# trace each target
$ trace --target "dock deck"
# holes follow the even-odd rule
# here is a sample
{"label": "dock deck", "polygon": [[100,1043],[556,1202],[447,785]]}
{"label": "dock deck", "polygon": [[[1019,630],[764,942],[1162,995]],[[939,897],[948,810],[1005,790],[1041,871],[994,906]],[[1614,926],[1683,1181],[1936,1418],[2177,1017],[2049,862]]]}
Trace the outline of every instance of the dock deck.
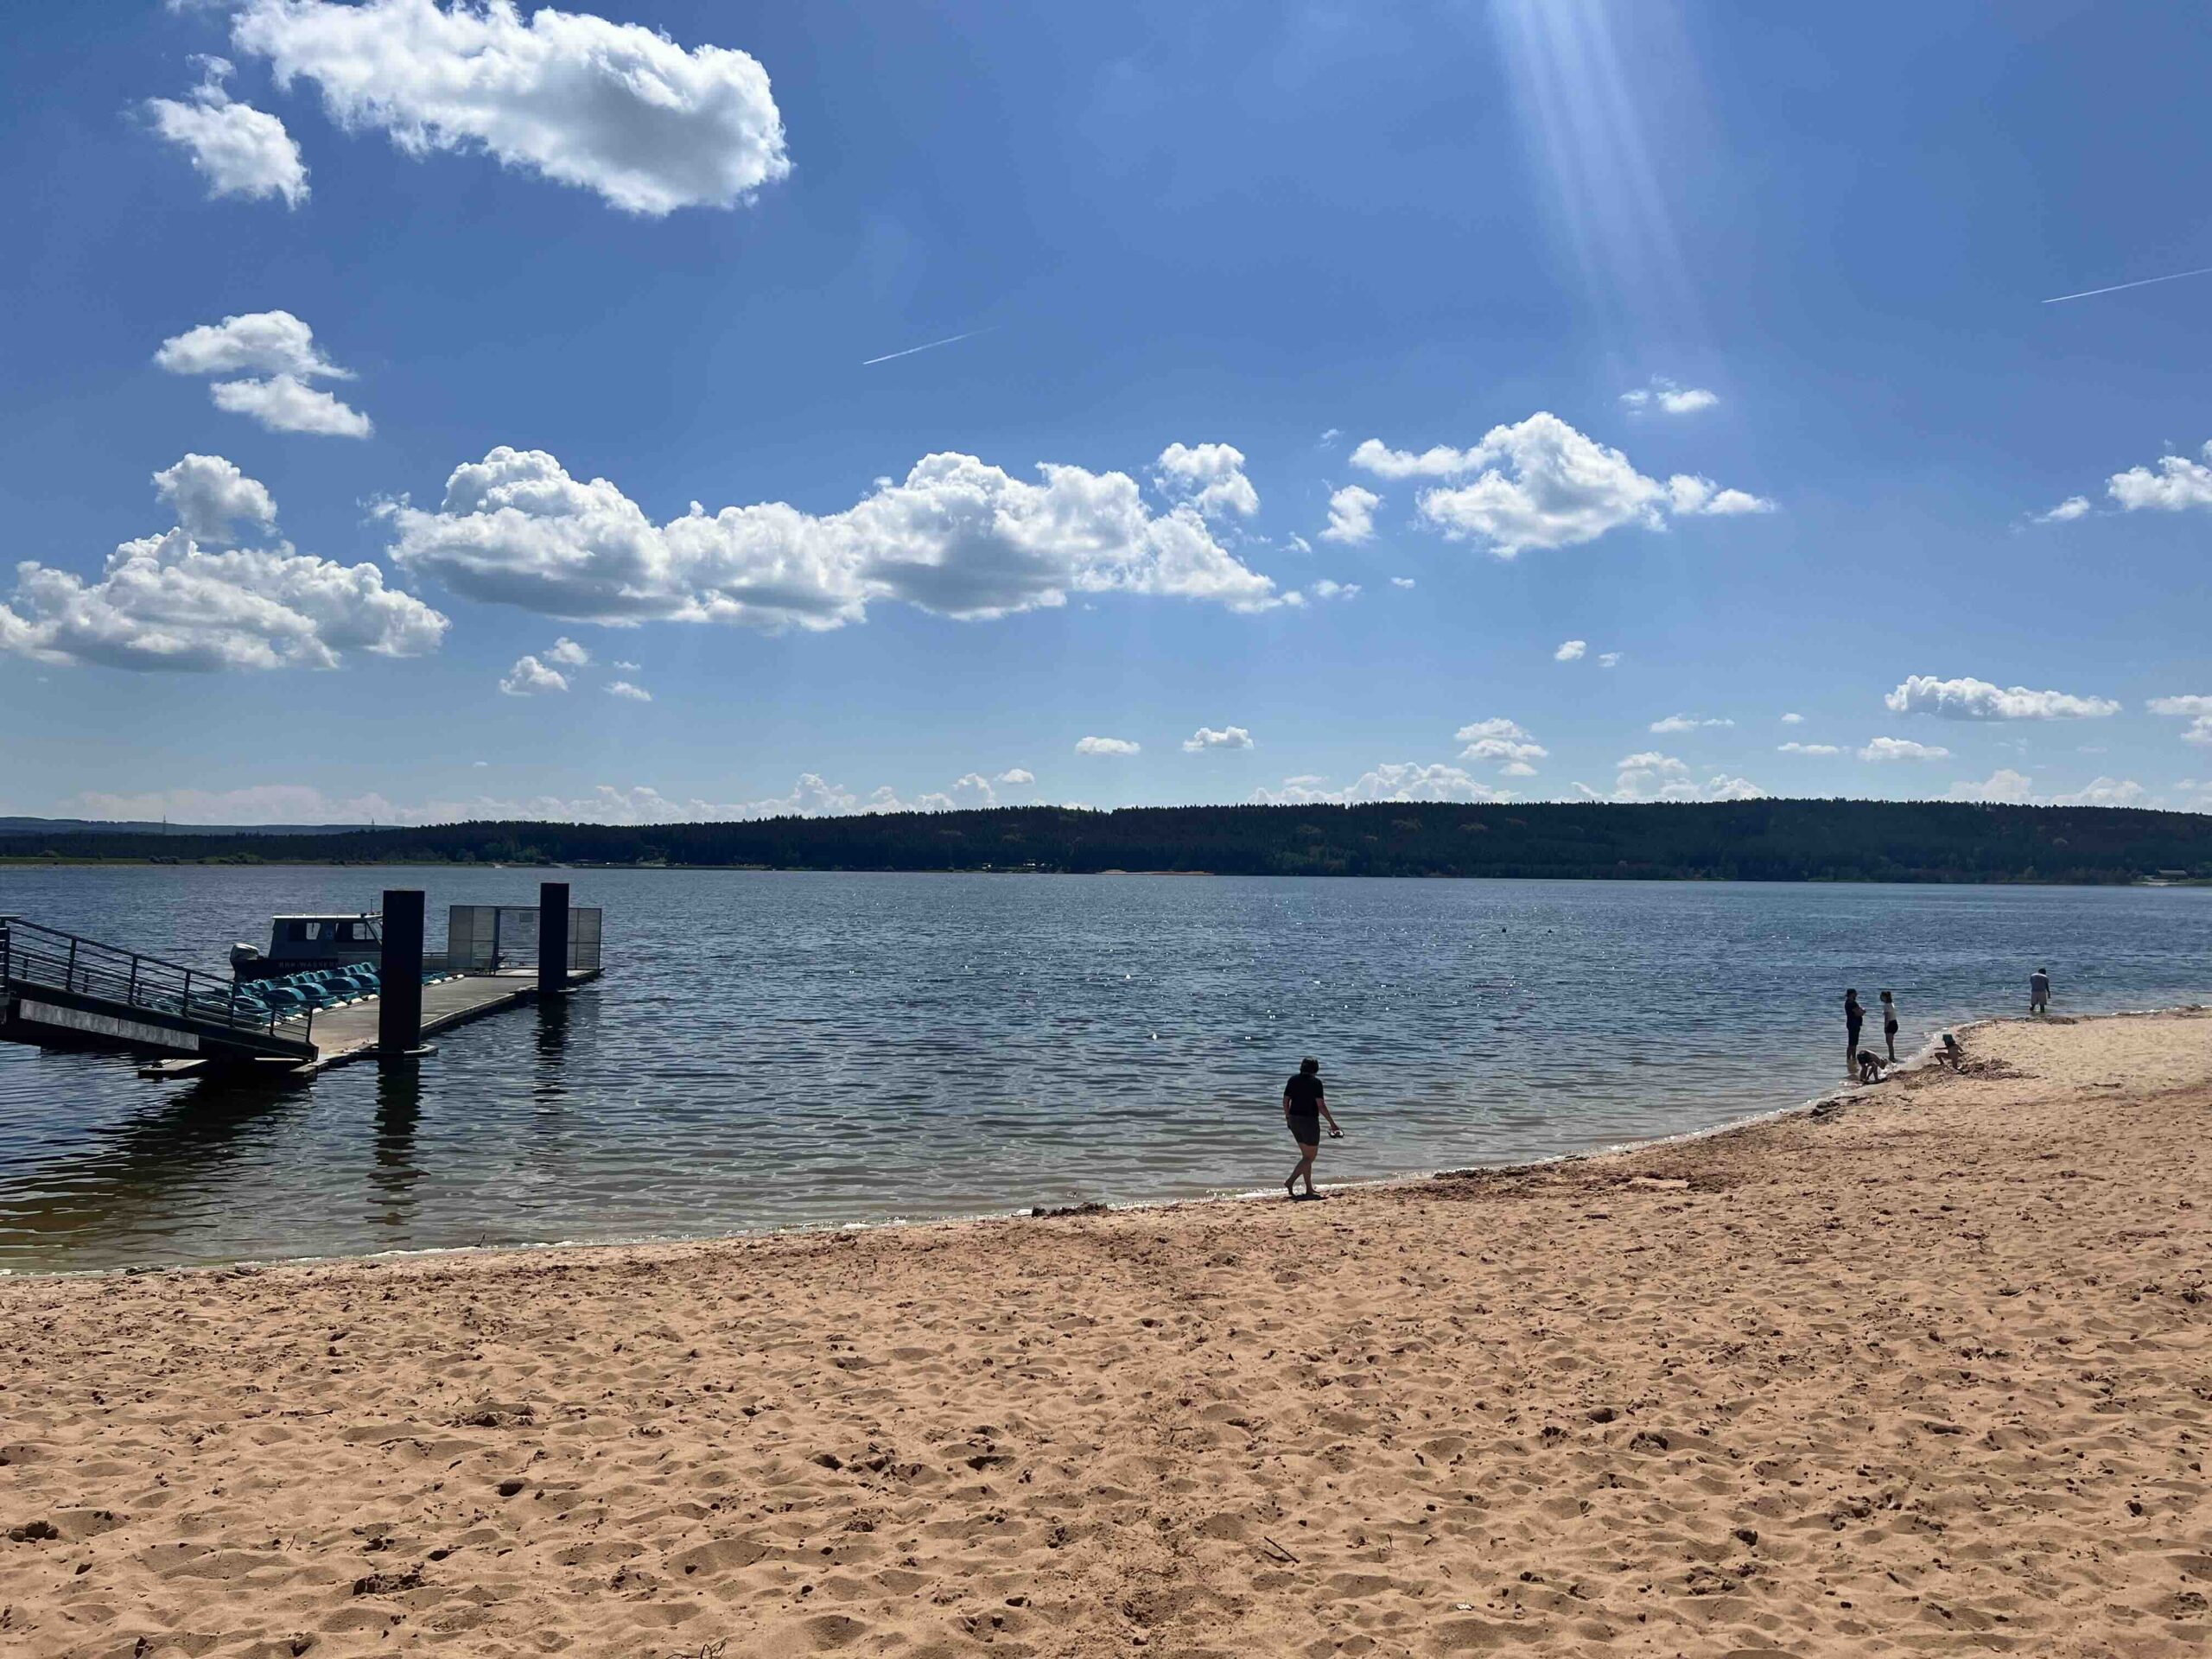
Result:
{"label": "dock deck", "polygon": [[[518,969],[450,977],[423,987],[422,1033],[424,1039],[479,1017],[512,1007],[537,995],[537,976],[533,970]],[[315,1014],[310,1032],[306,1019],[283,1022],[276,1029],[289,1035],[297,1031],[313,1043],[315,1056],[304,1069],[320,1071],[368,1057],[375,1052],[378,1039],[379,999],[372,996]],[[598,969],[571,971],[570,984],[582,984],[600,977]]]}

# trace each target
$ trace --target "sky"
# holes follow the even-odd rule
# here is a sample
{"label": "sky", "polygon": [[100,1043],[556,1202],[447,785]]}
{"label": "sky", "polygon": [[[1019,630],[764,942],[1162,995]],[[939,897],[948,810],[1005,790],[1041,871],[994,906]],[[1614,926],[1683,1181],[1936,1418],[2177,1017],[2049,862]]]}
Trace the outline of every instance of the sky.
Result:
{"label": "sky", "polygon": [[10,303],[0,317],[0,812],[213,823],[414,821],[513,816],[635,822],[991,804],[1870,797],[2212,807],[2212,414],[2204,392],[2212,302],[2212,29],[2186,9],[2156,3],[1872,4],[1840,13],[1643,0],[1419,4],[774,5],[620,0],[572,12],[419,0],[108,0],[28,12],[11,27],[0,166]]}

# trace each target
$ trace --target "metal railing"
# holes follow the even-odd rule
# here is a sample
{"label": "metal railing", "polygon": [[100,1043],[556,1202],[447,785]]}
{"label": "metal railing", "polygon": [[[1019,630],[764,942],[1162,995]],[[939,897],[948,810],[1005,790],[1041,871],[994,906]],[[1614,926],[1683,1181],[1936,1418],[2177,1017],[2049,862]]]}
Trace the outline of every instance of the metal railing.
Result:
{"label": "metal railing", "polygon": [[79,995],[200,1024],[273,1035],[281,1017],[253,1000],[241,1002],[241,986],[235,981],[6,916],[0,916],[0,981]]}

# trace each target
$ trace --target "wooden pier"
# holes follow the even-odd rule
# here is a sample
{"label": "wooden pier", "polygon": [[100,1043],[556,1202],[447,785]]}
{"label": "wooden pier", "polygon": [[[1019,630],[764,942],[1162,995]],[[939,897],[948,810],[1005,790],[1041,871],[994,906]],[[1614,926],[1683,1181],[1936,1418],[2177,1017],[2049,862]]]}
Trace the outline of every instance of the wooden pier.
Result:
{"label": "wooden pier", "polygon": [[[286,1015],[239,982],[0,915],[0,1041],[124,1053],[146,1061],[145,1075],[167,1077],[243,1069],[264,1076],[305,1076],[359,1059],[402,1058],[426,1052],[425,1038],[541,996],[560,995],[601,977],[599,911],[572,912],[566,883],[546,883],[536,908],[456,906],[446,956],[425,958],[423,893],[418,890],[386,891],[385,953],[374,993]],[[498,919],[512,915],[535,964],[524,967],[499,949]],[[493,915],[488,950],[470,935],[465,949],[450,941],[465,937],[461,916],[479,912]],[[575,918],[588,923],[581,949],[571,930]],[[317,980],[323,988],[343,985],[343,977]]]}

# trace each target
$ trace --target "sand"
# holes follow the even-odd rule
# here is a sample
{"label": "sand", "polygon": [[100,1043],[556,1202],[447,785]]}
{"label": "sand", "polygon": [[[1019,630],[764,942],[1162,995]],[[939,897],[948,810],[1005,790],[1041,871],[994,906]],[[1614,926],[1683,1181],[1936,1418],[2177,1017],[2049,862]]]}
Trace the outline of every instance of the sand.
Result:
{"label": "sand", "polygon": [[1247,1203],[671,1247],[516,1253],[270,1269],[0,1282],[0,1652],[44,1655],[1027,1655],[1872,1654],[2202,1655],[2212,1647],[2212,1517],[2203,1462],[2212,1432],[2212,1016],[2172,1015],[1976,1028],[1978,1075],[1897,1079],[1831,1110],[1631,1154],[1362,1192],[1315,1205]]}

